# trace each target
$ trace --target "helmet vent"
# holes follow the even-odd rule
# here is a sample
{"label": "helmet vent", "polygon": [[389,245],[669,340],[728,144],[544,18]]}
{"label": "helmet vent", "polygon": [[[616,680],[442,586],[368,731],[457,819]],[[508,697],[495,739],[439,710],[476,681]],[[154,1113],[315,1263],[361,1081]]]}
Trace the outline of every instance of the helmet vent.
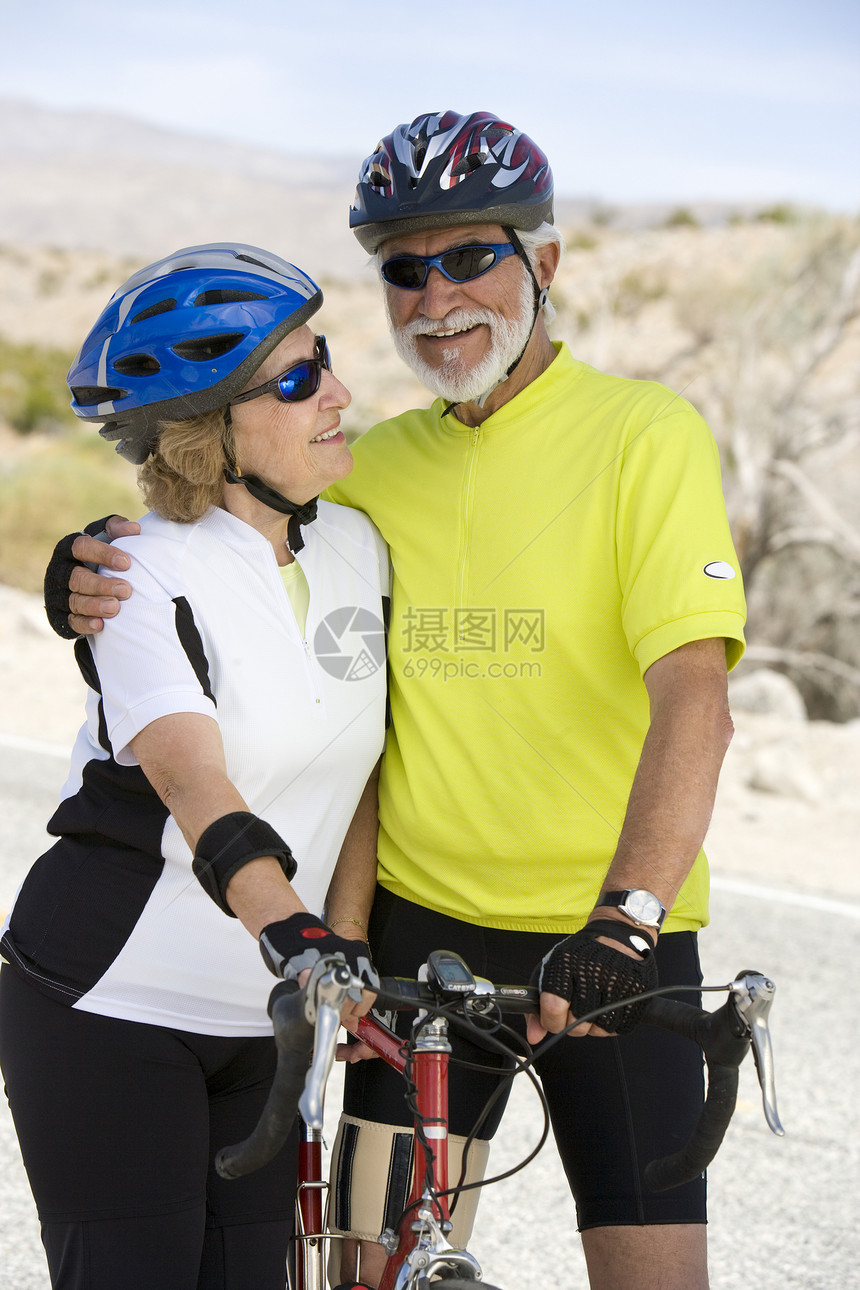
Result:
{"label": "helmet vent", "polygon": [[177,302],[175,298],[166,298],[135,315],[130,321],[134,323],[146,320],[163,313],[171,311],[176,308]]}
{"label": "helmet vent", "polygon": [[140,377],[158,374],[161,369],[161,365],[153,356],[146,354],[138,354],[122,357],[114,361],[112,365],[115,371],[119,372],[122,376]]}
{"label": "helmet vent", "polygon": [[262,261],[246,254],[238,254],[235,258],[240,261],[246,262],[257,266],[269,272],[271,267]]}
{"label": "helmet vent", "polygon": [[71,391],[77,404],[84,407],[124,399],[127,395],[127,391],[112,387],[88,386],[72,386]]}
{"label": "helmet vent", "polygon": [[245,339],[245,333],[231,333],[219,335],[190,339],[179,342],[172,347],[174,352],[181,358],[195,362],[201,362],[218,358],[229,352]]}
{"label": "helmet vent", "polygon": [[481,167],[487,159],[487,154],[478,152],[469,154],[461,159],[451,170],[452,176],[456,176],[465,175],[473,172]]}
{"label": "helmet vent", "polygon": [[391,176],[389,172],[383,165],[376,163],[372,163],[369,170],[368,179],[372,186],[380,188],[391,188]]}
{"label": "helmet vent", "polygon": [[195,306],[203,306],[263,300],[270,298],[262,293],[226,288],[222,289],[212,289],[202,292],[193,302]]}

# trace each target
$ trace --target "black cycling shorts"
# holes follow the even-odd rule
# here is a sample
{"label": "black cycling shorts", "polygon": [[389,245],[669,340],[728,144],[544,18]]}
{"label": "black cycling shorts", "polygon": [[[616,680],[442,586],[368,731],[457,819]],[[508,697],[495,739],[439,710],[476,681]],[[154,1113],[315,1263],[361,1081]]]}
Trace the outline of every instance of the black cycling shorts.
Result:
{"label": "black cycling shorts", "polygon": [[244,1139],[255,1125],[275,1070],[272,1038],[241,1039],[199,1035],[80,1011],[43,996],[6,964],[0,971],[0,1058],[9,1102],[40,1219],[53,1288],[62,1290],[246,1290],[283,1290],[296,1182],[296,1140],[268,1166],[241,1179],[225,1181],[216,1176],[212,1162],[218,1149]]}
{"label": "black cycling shorts", "polygon": [[[690,1041],[642,1023],[626,1036],[567,1038],[555,1042],[536,1063],[551,1112],[553,1132],[575,1201],[579,1230],[602,1226],[706,1222],[706,1185],[704,1177],[665,1192],[652,1194],[641,1177],[649,1160],[677,1151],[687,1140],[697,1120],[705,1093],[702,1054]],[[501,931],[456,920],[401,899],[379,887],[370,923],[370,942],[379,974],[413,976],[432,949],[454,950],[463,957],[473,972],[501,984],[527,984],[539,960],[561,938],[556,934]],[[344,1109],[351,1115],[378,1122],[408,1126],[412,1122],[403,1099],[403,1078],[380,1060],[348,1065]],[[453,1036],[454,1057],[483,1062],[491,1070],[486,1076],[462,1070],[453,1062],[449,1070],[450,1130],[457,1135],[468,1135],[498,1081],[491,1072],[500,1060],[461,1036]],[[661,984],[702,984],[695,932],[661,934],[656,953]],[[479,1136],[492,1138],[505,1107],[502,1099]],[[412,1022],[409,1013],[399,1013],[396,1029],[406,1035]],[[684,992],[676,997],[699,1005],[698,992]],[[524,1020],[513,1018],[508,1023],[524,1033]]]}

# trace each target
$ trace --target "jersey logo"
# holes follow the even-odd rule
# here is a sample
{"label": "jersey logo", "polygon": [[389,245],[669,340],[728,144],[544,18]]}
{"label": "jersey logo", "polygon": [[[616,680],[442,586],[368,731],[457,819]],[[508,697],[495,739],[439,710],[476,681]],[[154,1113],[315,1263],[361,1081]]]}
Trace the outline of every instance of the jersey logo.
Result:
{"label": "jersey logo", "polygon": [[703,567],[703,571],[705,575],[711,578],[719,580],[731,580],[735,578],[736,573],[733,567],[725,561],[718,560],[710,562]]}

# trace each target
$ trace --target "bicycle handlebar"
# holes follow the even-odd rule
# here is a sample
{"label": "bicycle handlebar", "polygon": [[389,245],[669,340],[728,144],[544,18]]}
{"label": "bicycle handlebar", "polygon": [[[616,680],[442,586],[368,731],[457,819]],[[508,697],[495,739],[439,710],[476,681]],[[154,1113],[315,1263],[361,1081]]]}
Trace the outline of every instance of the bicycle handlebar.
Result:
{"label": "bicycle handlebar", "polygon": [[[785,1133],[777,1115],[771,1043],[766,1019],[774,997],[774,984],[760,973],[744,971],[729,985],[729,1000],[714,1012],[658,996],[649,999],[644,1021],[694,1040],[704,1051],[708,1069],[708,1094],[697,1125],[683,1150],[647,1164],[644,1182],[653,1191],[665,1190],[692,1180],[704,1171],[718,1151],[736,1105],[739,1065],[752,1045],[768,1124],[778,1137]],[[343,998],[355,982],[342,960],[322,960],[316,965],[304,990],[283,982],[273,990],[269,1005],[278,1051],[277,1073],[258,1125],[245,1142],[220,1150],[214,1163],[223,1178],[241,1177],[269,1162],[287,1139],[299,1109],[309,1125],[322,1128],[322,1095],[333,1060]],[[439,984],[384,977],[378,994],[390,1009],[438,1009],[443,998],[446,1006],[454,1002],[475,1017],[498,1011],[510,1013],[538,1012],[538,990],[531,987],[499,987],[472,977],[472,989],[440,991]]]}
{"label": "bicycle handlebar", "polygon": [[277,1066],[271,1089],[257,1125],[252,1133],[243,1143],[218,1151],[215,1163],[217,1172],[225,1179],[237,1178],[260,1168],[272,1160],[284,1144],[295,1123],[297,1106],[303,1090],[308,1069],[308,1058],[314,1042],[314,1027],[306,1014],[306,998],[304,992],[287,988],[287,982],[274,990],[269,1004],[278,1052]]}

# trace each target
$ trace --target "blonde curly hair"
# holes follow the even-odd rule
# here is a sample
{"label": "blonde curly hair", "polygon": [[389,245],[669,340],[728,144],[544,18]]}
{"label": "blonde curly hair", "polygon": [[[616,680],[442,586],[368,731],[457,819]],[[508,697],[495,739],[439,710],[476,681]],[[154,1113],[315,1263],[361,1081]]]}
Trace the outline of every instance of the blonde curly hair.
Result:
{"label": "blonde curly hair", "polygon": [[138,483],[148,507],[167,520],[190,524],[202,517],[210,507],[220,505],[223,495],[225,466],[233,461],[234,447],[232,427],[225,407],[190,419],[162,422],[155,448],[147,459],[138,469]]}

